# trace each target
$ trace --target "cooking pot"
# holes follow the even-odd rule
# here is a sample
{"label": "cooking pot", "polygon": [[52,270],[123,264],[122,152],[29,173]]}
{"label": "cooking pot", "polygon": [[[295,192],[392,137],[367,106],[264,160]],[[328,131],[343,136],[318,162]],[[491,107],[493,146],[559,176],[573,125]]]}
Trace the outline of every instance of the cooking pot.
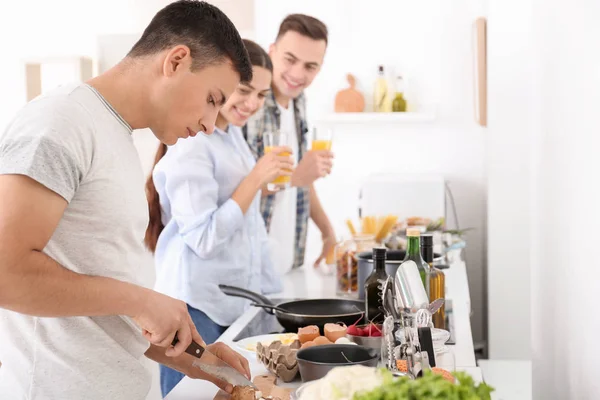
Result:
{"label": "cooking pot", "polygon": [[[358,293],[360,301],[365,299],[365,290],[364,286],[366,280],[371,273],[373,269],[372,251],[358,253]],[[397,269],[404,259],[406,255],[406,250],[388,250],[386,264],[386,273],[390,276],[395,276]],[[434,252],[434,265],[443,263],[443,255]]]}

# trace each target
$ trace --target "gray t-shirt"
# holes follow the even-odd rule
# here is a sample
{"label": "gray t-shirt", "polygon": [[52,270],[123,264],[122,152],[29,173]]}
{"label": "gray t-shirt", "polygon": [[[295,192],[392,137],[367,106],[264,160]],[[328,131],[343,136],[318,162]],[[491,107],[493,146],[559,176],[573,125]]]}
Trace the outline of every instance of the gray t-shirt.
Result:
{"label": "gray t-shirt", "polygon": [[[144,189],[144,177],[129,126],[92,87],[84,84],[64,86],[27,104],[10,124],[0,139],[0,174],[19,174],[28,176],[68,200],[68,206],[44,252],[66,268],[79,273],[113,278],[139,285],[144,252],[143,239],[148,220],[148,210]],[[120,316],[53,318],[34,317],[0,309],[0,399],[21,400],[136,400],[145,398],[151,386],[151,374],[144,365],[143,357],[148,345],[137,326],[129,318]]]}

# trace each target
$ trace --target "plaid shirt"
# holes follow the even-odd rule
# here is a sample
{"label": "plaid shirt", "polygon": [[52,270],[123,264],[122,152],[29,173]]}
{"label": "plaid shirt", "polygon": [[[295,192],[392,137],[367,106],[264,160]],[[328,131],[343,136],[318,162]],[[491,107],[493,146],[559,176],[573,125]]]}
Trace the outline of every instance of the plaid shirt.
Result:
{"label": "plaid shirt", "polygon": [[[267,96],[263,109],[254,114],[243,129],[244,135],[254,156],[258,159],[264,155],[263,133],[268,132],[277,132],[280,128],[280,113],[273,94]],[[304,264],[308,223],[310,211],[309,189],[298,187],[297,192],[295,246],[294,262],[292,268],[298,268]],[[308,130],[306,120],[305,98],[303,93],[293,101],[294,112],[299,142],[299,152],[298,159],[300,160],[308,148],[307,135]],[[268,232],[273,214],[275,195],[269,195],[262,198],[261,205],[261,210]]]}

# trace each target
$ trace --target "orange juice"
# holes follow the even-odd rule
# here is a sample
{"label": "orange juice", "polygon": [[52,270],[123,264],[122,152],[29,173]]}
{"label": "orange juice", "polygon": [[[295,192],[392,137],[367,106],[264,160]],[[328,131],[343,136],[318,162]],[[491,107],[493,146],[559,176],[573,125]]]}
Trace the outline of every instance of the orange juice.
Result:
{"label": "orange juice", "polygon": [[312,150],[331,150],[332,143],[331,140],[313,140],[312,145]]}
{"label": "orange juice", "polygon": [[[272,183],[277,186],[286,186],[290,181],[292,176],[288,176],[284,175],[282,176],[278,176]],[[265,146],[265,154],[267,154],[272,151],[273,147],[271,146]],[[291,152],[282,152],[278,155],[283,156],[291,156]]]}

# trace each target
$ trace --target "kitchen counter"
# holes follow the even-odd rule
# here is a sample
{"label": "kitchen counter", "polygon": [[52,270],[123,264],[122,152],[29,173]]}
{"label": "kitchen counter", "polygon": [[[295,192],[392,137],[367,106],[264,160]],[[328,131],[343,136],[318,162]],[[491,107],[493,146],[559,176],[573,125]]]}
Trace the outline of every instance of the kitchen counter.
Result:
{"label": "kitchen counter", "polygon": [[[456,344],[450,346],[455,356],[456,369],[468,372],[478,383],[483,380],[481,372],[476,363],[474,351],[470,320],[470,298],[465,263],[461,261],[455,263],[448,269],[444,270],[446,277],[446,298],[451,299],[454,317],[454,329],[453,333]],[[271,297],[276,298],[329,298],[336,297],[335,290],[335,275],[327,275],[311,268],[303,268],[289,273],[285,276],[283,293]],[[165,400],[212,400],[218,391],[212,383],[185,377],[171,392]],[[219,341],[232,345],[234,340],[245,327],[263,310],[258,308],[250,308],[224,332]],[[243,354],[249,358],[252,376],[268,373],[264,366],[251,357],[252,353],[247,352]],[[240,350],[234,347],[236,351]],[[298,386],[299,382],[294,384]]]}
{"label": "kitchen counter", "polygon": [[496,389],[492,394],[492,400],[530,400],[533,398],[532,391],[532,363],[528,360],[479,360],[479,365],[486,382]]}

